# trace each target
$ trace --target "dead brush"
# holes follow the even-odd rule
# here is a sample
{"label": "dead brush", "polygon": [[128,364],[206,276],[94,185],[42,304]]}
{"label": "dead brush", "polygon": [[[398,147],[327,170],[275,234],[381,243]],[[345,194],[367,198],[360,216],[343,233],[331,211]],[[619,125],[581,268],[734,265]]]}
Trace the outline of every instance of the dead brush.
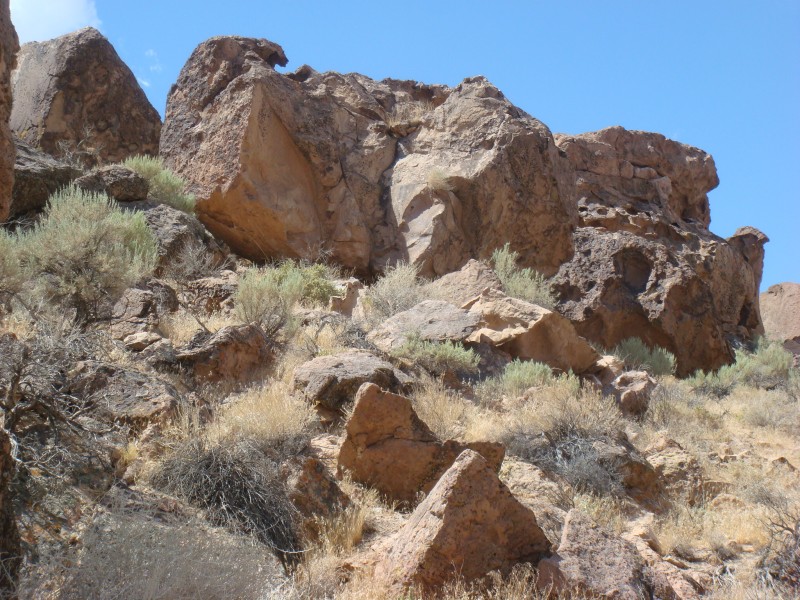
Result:
{"label": "dead brush", "polygon": [[288,498],[278,465],[249,442],[242,440],[223,440],[218,443],[211,443],[203,437],[189,439],[175,448],[152,474],[151,483],[157,488],[172,494],[205,511],[213,524],[227,527],[235,532],[251,536],[271,549],[287,569],[297,564],[302,552],[297,511]]}

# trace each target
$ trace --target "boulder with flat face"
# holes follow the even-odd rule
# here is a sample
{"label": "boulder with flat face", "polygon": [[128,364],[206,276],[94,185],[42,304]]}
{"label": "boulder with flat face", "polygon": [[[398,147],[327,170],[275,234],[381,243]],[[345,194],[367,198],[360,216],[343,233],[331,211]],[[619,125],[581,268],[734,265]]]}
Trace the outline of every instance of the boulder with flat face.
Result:
{"label": "boulder with flat face", "polygon": [[471,582],[495,570],[507,574],[515,565],[523,563],[535,564],[550,553],[551,544],[537,523],[535,514],[515,498],[482,456],[472,450],[464,450],[442,476],[425,500],[417,507],[401,530],[394,535],[385,554],[377,561],[376,578],[389,584],[402,597],[402,590],[415,586],[433,594],[449,581],[458,578]]}
{"label": "boulder with flat face", "polygon": [[764,322],[765,332],[768,338],[782,343],[786,349],[795,355],[795,364],[800,363],[800,284],[796,283],[787,282],[771,286],[766,292],[760,294],[760,305]]}
{"label": "boulder with flat face", "polygon": [[80,175],[81,171],[75,167],[46,154],[15,138],[16,156],[14,167],[14,182],[9,215],[11,219],[25,214],[44,210],[51,195],[69,184],[72,180]]}
{"label": "boulder with flat face", "polygon": [[48,41],[26,43],[20,51],[17,68],[13,75],[14,105],[11,114],[11,129],[26,142],[54,156],[67,158],[72,162],[85,166],[118,162],[137,154],[157,156],[161,124],[160,116],[150,103],[131,70],[122,61],[109,41],[96,29],[88,27]]}

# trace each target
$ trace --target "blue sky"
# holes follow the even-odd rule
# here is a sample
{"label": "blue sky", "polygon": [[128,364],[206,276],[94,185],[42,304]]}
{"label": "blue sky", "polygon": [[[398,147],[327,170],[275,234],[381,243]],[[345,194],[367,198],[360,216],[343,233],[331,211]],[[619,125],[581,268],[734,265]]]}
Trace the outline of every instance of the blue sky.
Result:
{"label": "blue sky", "polygon": [[155,107],[163,114],[167,91],[194,47],[209,36],[227,34],[265,37],[284,46],[292,70],[306,63],[321,71],[360,72],[375,78],[391,77],[454,85],[467,76],[484,74],[518,105],[557,132],[578,133],[615,125],[658,132],[713,153],[722,183],[711,195],[712,231],[727,238],[740,225],[755,225],[769,236],[762,289],[781,281],[800,281],[800,196],[796,180],[800,172],[800,3],[796,0],[673,0],[656,2],[583,0],[471,1],[330,2],[303,0],[286,2],[231,0],[223,3],[193,0],[12,0],[12,16],[23,40],[50,38],[89,23],[100,28],[139,78]]}

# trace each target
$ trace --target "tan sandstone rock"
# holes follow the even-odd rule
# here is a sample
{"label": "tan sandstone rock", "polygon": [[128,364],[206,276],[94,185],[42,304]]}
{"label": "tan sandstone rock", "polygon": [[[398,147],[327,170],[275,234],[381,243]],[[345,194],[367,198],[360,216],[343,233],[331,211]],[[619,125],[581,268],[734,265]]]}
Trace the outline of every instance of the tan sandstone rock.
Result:
{"label": "tan sandstone rock", "polygon": [[147,98],[130,69],[122,61],[108,40],[95,29],[88,27],[48,41],[26,43],[20,51],[17,69],[13,76],[14,93],[16,98],[11,115],[11,128],[24,141],[54,156],[67,156],[85,166],[118,162],[137,154],[157,155],[161,124],[160,117]]}
{"label": "tan sandstone rock", "polygon": [[507,574],[518,563],[534,564],[549,553],[551,545],[538,525],[534,513],[517,501],[484,458],[476,452],[465,450],[441,478],[428,496],[416,509],[402,529],[393,537],[388,550],[376,566],[376,578],[388,582],[398,591],[411,586],[418,586],[429,592],[435,592],[449,580],[459,577],[471,582],[495,570]]}
{"label": "tan sandstone rock", "polygon": [[419,494],[427,493],[436,483],[439,478],[453,463],[462,451],[468,448],[481,454],[495,472],[499,469],[504,457],[504,448],[499,444],[487,442],[462,443],[450,440],[441,442],[416,415],[409,399],[380,389],[376,384],[366,383],[358,391],[352,413],[345,426],[346,436],[339,453],[338,466],[340,473],[348,472],[355,481],[374,487],[387,497],[411,505]]}
{"label": "tan sandstone rock", "polygon": [[343,492],[322,461],[315,457],[303,456],[298,456],[283,464],[281,468],[281,474],[285,481],[289,499],[301,515],[304,532],[307,539],[313,539],[319,532],[320,523],[333,518],[348,508],[351,503],[349,497]]}
{"label": "tan sandstone rock", "polygon": [[557,554],[550,558],[546,558],[538,563],[539,577],[538,583],[543,590],[549,587],[556,593],[581,592],[615,600],[638,600],[646,595],[644,580],[643,563],[634,546],[595,523],[587,516],[574,509],[567,514]]}
{"label": "tan sandstone rock", "polygon": [[800,284],[787,282],[771,286],[766,292],[760,294],[760,305],[766,335],[771,339],[783,343],[786,349],[796,356],[795,364],[800,364]]}
{"label": "tan sandstone rock", "polygon": [[169,99],[160,149],[170,167],[190,181],[201,220],[237,252],[250,258],[281,257],[317,258],[321,251],[328,252],[334,261],[365,273],[402,260],[410,261],[426,276],[457,270],[472,257],[486,258],[506,241],[521,254],[524,263],[551,274],[572,253],[570,234],[577,218],[571,200],[573,181],[567,161],[559,154],[549,129],[516,107],[483,78],[468,79],[454,89],[396,80],[375,81],[356,74],[318,73],[306,66],[284,76],[273,68],[288,63],[281,47],[267,40],[218,36],[199,45],[184,67]]}
{"label": "tan sandstone rock", "polygon": [[0,5],[0,224],[9,217],[14,179],[14,168],[16,152],[13,139],[9,125],[9,121],[12,109],[12,97],[11,74],[17,63],[17,53],[19,49],[18,38],[10,17],[9,0],[1,0]]}
{"label": "tan sandstone rock", "polygon": [[696,457],[687,452],[681,445],[666,436],[662,436],[658,439],[645,450],[646,459],[654,468],[665,491],[680,504],[686,503],[690,506],[694,506],[704,501],[704,486],[705,480],[702,468]]}
{"label": "tan sandstone rock", "polygon": [[502,284],[493,269],[483,262],[471,258],[460,270],[445,275],[431,282],[425,286],[425,294],[434,299],[444,300],[460,307],[468,303],[487,289],[502,290]]}
{"label": "tan sandstone rock", "polygon": [[627,416],[638,417],[643,416],[649,407],[650,395],[658,383],[645,371],[626,371],[617,376],[603,392],[614,396],[622,413]]}
{"label": "tan sandstone rock", "polygon": [[593,369],[599,355],[586,340],[580,337],[568,320],[557,313],[536,305],[508,296],[496,290],[487,290],[464,306],[469,312],[480,317],[480,325],[466,340],[470,342],[490,344],[508,353],[515,358],[543,362],[558,370],[580,374]]}
{"label": "tan sandstone rock", "polygon": [[698,369],[715,369],[733,360],[732,341],[749,341],[762,332],[757,296],[760,283],[765,236],[753,228],[745,228],[726,241],[710,233],[707,192],[719,183],[712,157],[700,150],[667,139],[659,134],[631,131],[616,127],[576,136],[556,136],[557,143],[567,154],[576,170],[577,200],[580,223],[574,237],[575,255],[561,267],[553,282],[560,297],[559,311],[572,321],[580,335],[609,348],[634,334],[650,345],[663,346],[676,355],[678,375],[687,375]]}

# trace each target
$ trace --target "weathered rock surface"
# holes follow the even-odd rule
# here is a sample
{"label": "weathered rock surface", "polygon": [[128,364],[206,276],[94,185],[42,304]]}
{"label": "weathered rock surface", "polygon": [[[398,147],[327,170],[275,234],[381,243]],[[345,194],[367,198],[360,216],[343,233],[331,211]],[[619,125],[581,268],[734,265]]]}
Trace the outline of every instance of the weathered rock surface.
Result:
{"label": "weathered rock surface", "polygon": [[89,27],[48,41],[27,43],[20,50],[17,69],[12,77],[15,100],[11,116],[11,129],[26,142],[54,156],[68,156],[86,166],[118,162],[137,154],[157,155],[161,124],[159,115],[150,103],[130,69],[123,63],[110,43],[99,31]]}
{"label": "weathered rock surface", "polygon": [[118,202],[145,201],[149,190],[149,184],[147,180],[132,170],[120,165],[107,165],[93,170],[89,173],[75,180],[75,185],[85,190],[97,193],[104,193]]}
{"label": "weathered rock surface", "polygon": [[438,590],[448,581],[459,576],[470,582],[495,570],[506,573],[518,563],[536,563],[549,553],[551,545],[538,525],[534,513],[516,500],[482,456],[470,450],[465,450],[441,478],[426,499],[418,506],[405,525],[393,538],[389,549],[376,566],[376,577],[389,583],[398,590],[411,586],[419,586],[428,591]]}
{"label": "weathered rock surface", "polygon": [[281,472],[285,482],[289,499],[301,515],[303,522],[303,527],[306,537],[312,537],[318,533],[320,519],[332,519],[350,506],[351,502],[347,495],[342,491],[321,460],[315,457],[303,456],[298,456],[283,465]]}
{"label": "weathered rock surface", "polygon": [[177,300],[172,289],[153,279],[147,288],[130,288],[124,292],[113,308],[110,326],[110,333],[114,339],[122,340],[133,334],[155,331],[159,324],[159,316],[161,312],[177,309]]}
{"label": "weathered rock surface", "polygon": [[207,382],[228,381],[245,383],[271,362],[273,354],[264,332],[256,325],[227,326],[212,334],[200,331],[186,346],[178,349],[176,359],[180,365],[189,369],[197,380]]}
{"label": "weathered rock surface", "polygon": [[70,376],[68,392],[94,402],[93,413],[106,421],[118,421],[142,428],[153,422],[161,422],[175,415],[180,398],[178,393],[171,385],[151,376],[132,370],[119,367],[115,365],[87,361],[78,364]]}
{"label": "weathered rock surface", "polygon": [[656,388],[657,382],[645,371],[626,371],[617,376],[603,391],[607,394],[614,396],[623,414],[633,417],[642,417],[648,409],[652,391]]}
{"label": "weathered rock surface", "polygon": [[496,290],[487,290],[464,307],[481,319],[478,328],[466,338],[469,342],[490,344],[521,360],[533,360],[546,363],[553,368],[566,372],[571,370],[578,375],[593,368],[600,355],[585,340],[580,337],[567,319],[557,313],[519,299],[509,297]]}
{"label": "weathered rock surface", "polygon": [[318,357],[297,367],[293,376],[293,385],[310,404],[338,413],[353,400],[363,384],[372,383],[384,389],[398,392],[407,391],[412,382],[411,378],[397,369],[390,363],[366,351],[352,350],[338,354]]}
{"label": "weathered rock surface", "polygon": [[714,369],[733,361],[732,341],[749,341],[762,332],[757,295],[760,283],[765,236],[753,228],[744,228],[727,241],[710,233],[707,193],[719,183],[711,156],[695,148],[669,140],[658,134],[630,131],[615,127],[576,136],[556,136],[557,145],[565,151],[576,171],[577,201],[580,223],[574,237],[575,255],[561,266],[553,282],[561,300],[558,310],[573,322],[579,334],[610,349],[633,332],[648,344],[665,347],[677,357],[677,373],[684,376],[698,369]]}
{"label": "weathered rock surface", "polygon": [[772,340],[782,342],[787,350],[793,353],[796,358],[796,363],[800,361],[800,284],[787,282],[771,286],[766,292],[760,294],[760,306],[766,335]]}
{"label": "weathered rock surface", "polygon": [[11,21],[9,4],[8,0],[1,0],[0,5],[0,224],[9,217],[14,177],[15,151],[14,141],[9,126],[9,122],[12,109],[12,95],[11,74],[17,63],[17,53],[19,49],[18,37]]}
{"label": "weathered rock surface", "polygon": [[332,260],[364,272],[403,259],[419,266],[423,275],[443,274],[461,267],[470,257],[486,257],[508,240],[526,263],[551,274],[571,253],[570,234],[577,218],[571,200],[573,181],[567,161],[559,154],[548,128],[509,103],[499,90],[482,78],[467,79],[455,89],[390,80],[377,82],[359,75],[319,74],[307,66],[285,76],[273,69],[288,62],[281,47],[266,40],[219,36],[203,43],[193,52],[169,98],[160,149],[170,167],[190,181],[201,220],[236,251],[251,258],[288,257],[316,258],[320,250],[330,251]]}
{"label": "weathered rock surface", "polygon": [[481,454],[494,471],[498,470],[504,458],[504,448],[499,444],[487,442],[462,443],[450,440],[441,442],[415,413],[409,399],[380,389],[377,385],[369,383],[359,388],[352,414],[345,425],[346,437],[339,452],[338,465],[340,473],[347,471],[355,481],[374,487],[387,497],[408,504],[412,504],[420,493],[427,493],[464,450],[469,449]]}
{"label": "weathered rock surface", "polygon": [[480,315],[458,308],[448,302],[437,300],[426,300],[411,308],[389,318],[368,334],[367,340],[383,351],[388,353],[403,346],[411,336],[418,336],[420,340],[440,342],[446,341],[461,342],[465,340],[473,333],[480,323]]}
{"label": "weathered rock surface", "polygon": [[697,459],[689,453],[675,441],[666,437],[661,437],[648,447],[644,453],[648,461],[654,468],[661,484],[669,495],[681,505],[695,506],[704,500],[704,477],[702,468]]}
{"label": "weathered rock surface", "polygon": [[431,282],[425,286],[426,294],[432,298],[449,302],[459,307],[463,306],[478,296],[485,290],[502,290],[502,284],[492,268],[483,262],[471,259],[460,270],[445,275]]}
{"label": "weathered rock surface", "polygon": [[81,173],[78,169],[35,149],[19,139],[15,139],[16,153],[16,160],[14,166],[14,181],[9,218],[13,218],[27,213],[44,209],[50,196],[57,191],[67,185]]}
{"label": "weathered rock surface", "polygon": [[554,593],[580,592],[593,596],[618,600],[637,600],[647,596],[644,580],[643,563],[633,545],[599,526],[585,515],[574,509],[567,514],[557,554],[538,563],[539,577],[538,584],[544,589],[551,585]]}

